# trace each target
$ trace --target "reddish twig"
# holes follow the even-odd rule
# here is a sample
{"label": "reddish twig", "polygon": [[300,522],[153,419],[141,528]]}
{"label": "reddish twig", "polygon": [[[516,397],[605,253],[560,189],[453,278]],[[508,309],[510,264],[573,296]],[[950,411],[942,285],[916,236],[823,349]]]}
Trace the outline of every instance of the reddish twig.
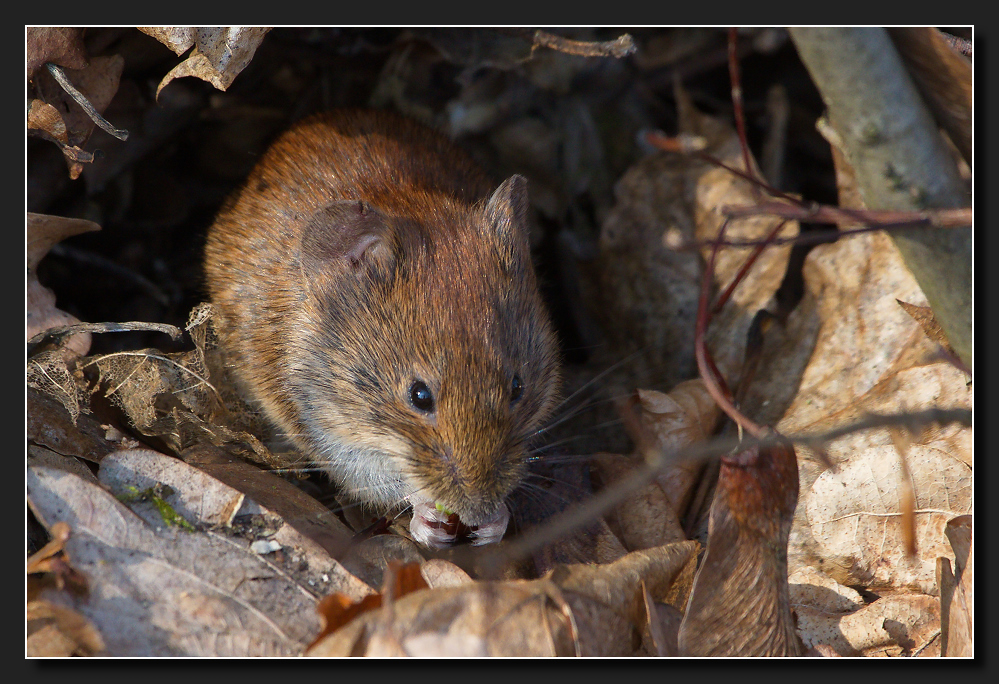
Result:
{"label": "reddish twig", "polygon": [[914,211],[851,209],[827,205],[812,204],[808,206],[799,201],[792,205],[781,202],[766,202],[748,206],[736,205],[722,206],[720,210],[726,217],[735,218],[758,215],[768,215],[779,216],[786,219],[801,220],[813,223],[847,223],[876,224],[886,228],[908,225],[930,226],[942,228],[957,228],[971,225],[973,216],[971,208],[941,209]]}
{"label": "reddish twig", "polygon": [[737,28],[731,27],[728,34],[728,62],[731,85],[731,95],[734,116],[746,173],[752,175],[753,169],[747,140],[743,107],[739,63],[737,52]]}
{"label": "reddish twig", "polygon": [[[695,330],[695,355],[700,375],[708,392],[723,411],[735,422],[752,436],[759,438],[765,434],[763,428],[742,414],[731,401],[731,392],[724,385],[724,380],[710,357],[706,347],[706,329],[711,317],[709,308],[710,286],[712,282],[716,258],[720,245],[715,245],[712,249],[707,266],[703,274]],[[722,240],[728,223],[727,219],[722,225],[717,236]]]}
{"label": "reddish twig", "polygon": [[[717,314],[729,299],[736,286],[738,285],[766,247],[772,243],[776,236],[787,223],[787,218],[777,223],[765,239],[760,242],[755,248],[753,252],[746,260],[730,284],[718,299],[715,304],[712,310],[712,314]],[[721,246],[716,242],[717,247]]]}
{"label": "reddish twig", "polygon": [[780,198],[799,206],[806,207],[807,203],[792,195],[783,192],[751,174],[731,166],[711,155],[700,150],[696,144],[691,144],[690,135],[685,139],[681,136],[671,137],[660,131],[648,131],[645,135],[646,141],[657,148],[667,152],[688,154],[713,165],[722,168],[760,188],[772,196]]}

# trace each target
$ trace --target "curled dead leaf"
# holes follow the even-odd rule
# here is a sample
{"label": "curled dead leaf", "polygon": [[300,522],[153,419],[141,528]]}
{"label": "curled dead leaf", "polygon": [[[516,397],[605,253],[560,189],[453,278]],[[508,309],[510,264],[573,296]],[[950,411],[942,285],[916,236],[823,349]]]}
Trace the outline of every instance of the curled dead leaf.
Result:
{"label": "curled dead leaf", "polygon": [[585,656],[632,655],[640,626],[639,611],[646,586],[653,600],[665,600],[688,564],[696,558],[698,543],[690,541],[629,554],[608,565],[560,565],[548,576],[539,580],[479,582],[415,592],[357,616],[342,628],[320,640],[307,654],[313,656],[384,655],[435,656]]}
{"label": "curled dead leaf", "polygon": [[[42,331],[52,327],[77,323],[78,319],[55,307],[55,295],[38,281],[36,270],[38,264],[55,244],[68,237],[82,233],[100,230],[100,226],[91,221],[39,214],[28,212],[26,223],[26,251],[27,263],[26,302],[26,339],[30,339]],[[90,334],[85,333],[69,337],[63,348],[74,355],[83,356],[90,348]]]}
{"label": "curled dead leaf", "polygon": [[[194,76],[210,83],[220,90],[225,91],[236,77],[248,64],[270,27],[198,27],[193,30],[195,48],[184,62],[175,67],[163,78],[156,91],[157,98],[164,87],[177,77]],[[180,38],[175,44],[180,46],[188,39],[182,32],[167,39]],[[156,37],[176,51],[170,42],[163,41],[158,34]]]}
{"label": "curled dead leaf", "polygon": [[794,449],[788,444],[779,444],[769,448],[754,447],[722,458],[715,496],[711,508],[707,549],[697,574],[679,633],[679,650],[683,656],[796,656],[801,654],[801,645],[795,630],[789,599],[787,565],[787,543],[798,494],[797,464]]}

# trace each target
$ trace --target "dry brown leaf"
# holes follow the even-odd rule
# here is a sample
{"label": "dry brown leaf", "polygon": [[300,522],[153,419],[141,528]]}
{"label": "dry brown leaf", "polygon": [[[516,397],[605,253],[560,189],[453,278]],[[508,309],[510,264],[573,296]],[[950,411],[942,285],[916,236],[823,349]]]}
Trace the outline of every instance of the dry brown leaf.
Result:
{"label": "dry brown leaf", "polygon": [[431,588],[460,586],[473,582],[472,578],[462,569],[453,563],[442,559],[431,559],[422,564],[421,571],[423,578]]}
{"label": "dry brown leaf", "polygon": [[660,657],[675,657],[679,655],[678,644],[678,635],[683,616],[682,612],[672,605],[664,603],[654,602],[648,591],[643,590],[643,603],[645,614],[645,620],[642,626],[642,635],[643,645],[648,655]]}
{"label": "dry brown leaf", "polygon": [[[666,457],[668,463],[672,460],[669,455],[693,444],[707,440],[713,433],[721,412],[699,378],[680,383],[667,394],[649,390],[637,389],[636,394],[640,411],[639,420],[643,427],[642,432],[648,435],[648,448]],[[677,517],[685,510],[701,469],[702,463],[681,463],[674,464],[661,472],[655,479],[670,501]]]}
{"label": "dry brown leaf", "polygon": [[154,38],[172,50],[179,56],[188,50],[195,42],[195,27],[160,27],[137,27],[138,30]]}
{"label": "dry brown leaf", "polygon": [[[633,493],[605,516],[608,526],[628,551],[651,548],[678,541],[682,541],[686,538],[676,513],[670,501],[658,483],[653,482]],[[644,464],[633,457],[606,453],[599,453],[591,457],[591,466],[604,487],[612,486],[616,482],[626,477]]]}
{"label": "dry brown leaf", "polygon": [[27,635],[25,652],[27,657],[58,657],[99,655],[106,649],[100,634],[91,622],[74,610],[45,601],[30,601],[26,607]]}
{"label": "dry brown leaf", "polygon": [[957,578],[951,573],[949,559],[945,558],[938,559],[949,575],[946,586],[941,585],[942,649],[943,655],[951,657],[974,657],[973,629],[974,621],[974,582],[973,575],[974,565],[972,527],[972,516],[960,516],[948,522],[946,532],[955,553]]}
{"label": "dry brown leaf", "polygon": [[935,646],[939,656],[939,603],[934,597],[917,594],[886,596],[851,613],[829,613],[807,606],[796,607],[800,635],[806,646],[811,647],[825,643],[841,656],[872,656],[929,655],[925,649]]}
{"label": "dry brown leaf", "polygon": [[481,582],[470,585],[417,592],[378,610],[361,615],[311,648],[305,655],[320,657],[356,655],[378,656],[395,655],[422,656],[548,656],[573,654],[572,633],[564,604],[528,582],[509,583]]}
{"label": "dry brown leaf", "polygon": [[[57,140],[69,166],[70,178],[77,179],[84,169],[83,162],[90,163],[95,159],[93,154],[82,149],[90,137],[96,124],[95,120],[56,79],[48,70],[39,70],[34,79],[34,91],[39,100],[53,106],[53,111],[38,108],[34,117],[29,115],[28,128],[41,128]],[[124,59],[118,55],[93,57],[82,69],[63,69],[63,75],[85,100],[91,105],[98,115],[102,114],[118,90],[119,81],[124,65]]]}
{"label": "dry brown leaf", "polygon": [[58,110],[53,106],[35,98],[30,104],[27,119],[27,128],[43,131],[65,145],[69,144],[66,124]]}
{"label": "dry brown leaf", "polygon": [[420,563],[411,563],[401,564],[392,560],[385,575],[385,582],[379,594],[365,596],[359,600],[353,600],[349,597],[337,592],[326,597],[316,606],[323,623],[323,629],[311,644],[310,648],[363,613],[375,610],[387,601],[391,602],[413,592],[428,588],[428,583],[422,578]]}
{"label": "dry brown leaf", "polygon": [[[177,77],[194,76],[210,83],[218,89],[225,91],[236,77],[249,63],[270,27],[198,27],[193,30],[195,48],[184,62],[175,67],[163,78],[156,91],[157,98],[164,87]],[[178,40],[175,36],[168,37],[166,41],[159,35],[154,35],[177,52],[176,46],[184,44],[187,38],[181,29]]]}
{"label": "dry brown leaf", "polygon": [[841,585],[824,573],[811,567],[802,567],[788,577],[790,599],[793,608],[805,606],[828,613],[845,613],[852,612],[863,606],[864,602],[860,594],[854,589]]}
{"label": "dry brown leaf", "polygon": [[934,591],[936,557],[953,554],[943,534],[948,519],[970,510],[972,502],[971,472],[968,467],[932,445],[914,445],[908,450],[907,459],[917,504],[916,513],[917,558],[910,558],[906,551],[902,529],[903,522],[899,500],[902,474],[897,453],[891,446],[868,446],[862,453],[854,455],[835,472],[827,470],[813,483],[805,504],[810,530],[824,556],[850,568],[849,576],[854,582],[873,587],[913,588],[923,592]]}
{"label": "dry brown leaf", "polygon": [[51,539],[44,547],[33,554],[27,559],[26,566],[26,572],[30,574],[34,572],[46,572],[50,570],[42,563],[64,550],[65,542],[69,537],[71,531],[69,525],[61,521],[54,524],[50,531]]}
{"label": "dry brown leaf", "polygon": [[790,609],[786,549],[798,493],[797,466],[794,449],[789,445],[780,444],[770,447],[756,447],[722,457],[715,495],[711,508],[707,548],[696,578],[679,632],[679,652],[689,656],[797,656],[801,650]]}
{"label": "dry brown leaf", "polygon": [[[68,237],[82,233],[100,230],[100,226],[91,221],[39,214],[28,212],[26,224],[26,246],[27,268],[26,297],[26,339],[30,340],[35,335],[51,327],[74,324],[80,321],[55,307],[55,295],[38,281],[36,270],[38,264],[55,244]],[[74,355],[82,356],[89,350],[90,342],[89,332],[68,337],[64,348]]]}
{"label": "dry brown leaf", "polygon": [[423,559],[414,541],[396,534],[379,534],[352,545],[343,554],[336,557],[347,571],[377,590],[382,587],[389,567],[393,564],[409,565],[422,563]]}
{"label": "dry brown leaf", "polygon": [[953,350],[950,345],[943,330],[937,321],[930,306],[917,306],[897,299],[898,304],[915,320],[919,323],[924,332],[928,338],[939,345],[952,354],[954,354]]}
{"label": "dry brown leaf", "polygon": [[[281,552],[264,558],[249,550],[249,540],[217,532],[206,534],[166,525],[161,514],[154,529],[102,488],[66,472],[42,467],[28,467],[28,503],[37,518],[49,528],[59,520],[69,523],[74,533],[65,545],[76,567],[89,577],[91,591],[85,599],[47,589],[40,598],[78,611],[101,631],[109,655],[289,655],[299,653],[319,628],[312,591],[319,587],[362,595],[370,591],[364,584],[341,571],[332,559],[300,537],[295,541],[280,537]],[[165,497],[200,525],[202,514],[218,520],[230,506],[210,504],[210,497],[198,500],[204,478],[195,476],[170,480],[176,492]],[[130,461],[135,467],[130,478],[137,483],[154,479],[140,471],[144,461],[159,466],[155,457],[132,452],[121,459],[120,473]],[[252,520],[274,518],[258,508],[245,507]],[[113,471],[116,454],[103,461]],[[193,471],[178,460],[158,456]]]}
{"label": "dry brown leaf", "polygon": [[420,591],[383,605],[379,610],[365,613],[316,644],[306,655],[319,656],[344,656],[348,655],[479,656],[632,655],[635,630],[641,629],[635,617],[642,601],[644,584],[656,601],[664,598],[692,559],[696,558],[697,542],[684,542],[664,547],[632,553],[611,564],[559,566],[546,578],[530,581],[478,582],[452,587]]}
{"label": "dry brown leaf", "polygon": [[[935,359],[936,349],[916,322],[895,301],[926,302],[889,237],[873,233],[814,248],[804,264],[807,293],[801,307],[818,321],[818,338],[796,398],[777,427],[783,434],[818,432],[852,423],[870,412],[891,413],[946,407],[972,406],[972,392],[962,371]],[[943,526],[950,517],[971,511],[972,435],[970,428],[952,425],[930,428],[915,436],[906,456],[915,495],[918,559],[906,561],[899,526],[899,459],[888,430],[872,430],[843,437],[825,447],[826,454],[837,466],[837,472],[825,471],[820,459],[804,448],[800,449],[802,499],[792,535],[790,558],[792,568],[817,563],[840,583],[912,588],[933,594],[936,557],[952,556],[943,539]]]}
{"label": "dry brown leaf", "polygon": [[[29,386],[27,390],[27,436],[29,443],[46,447],[64,457],[69,456],[97,463],[107,454],[123,446],[124,435],[113,434],[109,437],[109,430],[91,416],[85,414],[77,416],[75,422],[65,406],[56,399]],[[76,405],[76,396],[74,391],[73,405]]]}
{"label": "dry brown leaf", "polygon": [[[583,281],[588,307],[606,335],[605,360],[606,367],[635,353],[639,356],[613,375],[617,384],[627,391],[637,387],[668,388],[696,373],[693,339],[702,268],[702,256],[692,251],[676,252],[666,245],[715,238],[724,220],[720,208],[727,204],[752,204],[755,200],[750,183],[694,157],[661,153],[641,159],[619,179],[614,190],[616,203],[602,224],[593,282]],[[720,370],[730,381],[741,366],[748,328],[757,311],[767,306],[783,279],[790,247],[785,245],[766,249],[709,329],[708,345]],[[742,167],[742,154],[736,133],[722,121],[697,112],[682,89],[678,95],[682,133],[703,137],[708,152],[731,166]],[[732,239],[763,239],[779,222],[775,218],[761,216],[732,223],[725,234]],[[715,284],[721,288],[728,286],[750,252],[744,249],[723,250],[716,265]],[[797,234],[797,223],[789,222],[780,233],[783,238]]]}
{"label": "dry brown leaf", "polygon": [[30,79],[37,69],[48,61],[66,68],[81,69],[86,67],[87,59],[82,35],[83,29],[76,27],[43,27],[27,26],[25,35],[27,78]]}

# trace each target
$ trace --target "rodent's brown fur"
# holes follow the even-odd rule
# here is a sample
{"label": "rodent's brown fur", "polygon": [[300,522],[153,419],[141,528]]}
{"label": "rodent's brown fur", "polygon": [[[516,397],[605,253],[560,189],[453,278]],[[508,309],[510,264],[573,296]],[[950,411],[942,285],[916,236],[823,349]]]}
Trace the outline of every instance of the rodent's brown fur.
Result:
{"label": "rodent's brown fur", "polygon": [[[407,119],[386,112],[341,111],[310,118],[288,131],[268,150],[236,196],[223,209],[207,235],[205,267],[210,298],[223,316],[223,347],[244,393],[283,435],[361,500],[395,505],[411,494],[441,503],[471,525],[492,515],[525,475],[526,444],[552,410],[558,387],[556,341],[539,295],[528,251],[525,184],[519,176],[506,181],[496,193],[483,172],[445,137]],[[410,401],[410,387],[417,378],[428,385],[436,402],[433,414],[421,413]],[[524,396],[511,404],[513,375],[521,377]]]}

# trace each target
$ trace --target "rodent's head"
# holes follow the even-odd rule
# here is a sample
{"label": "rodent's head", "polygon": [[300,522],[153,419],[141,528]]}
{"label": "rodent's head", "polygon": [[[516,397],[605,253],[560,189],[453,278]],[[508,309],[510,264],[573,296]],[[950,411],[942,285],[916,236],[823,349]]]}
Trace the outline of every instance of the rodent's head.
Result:
{"label": "rodent's head", "polygon": [[363,499],[394,504],[406,500],[437,502],[458,514],[470,526],[493,515],[526,473],[526,446],[553,410],[559,380],[557,344],[531,267],[526,222],[526,181],[514,175],[486,201],[471,207],[442,197],[413,194],[413,205],[393,214],[361,201],[334,202],[306,219],[299,258],[306,286],[292,376],[299,378],[292,390],[312,454],[327,461],[329,472]]}

